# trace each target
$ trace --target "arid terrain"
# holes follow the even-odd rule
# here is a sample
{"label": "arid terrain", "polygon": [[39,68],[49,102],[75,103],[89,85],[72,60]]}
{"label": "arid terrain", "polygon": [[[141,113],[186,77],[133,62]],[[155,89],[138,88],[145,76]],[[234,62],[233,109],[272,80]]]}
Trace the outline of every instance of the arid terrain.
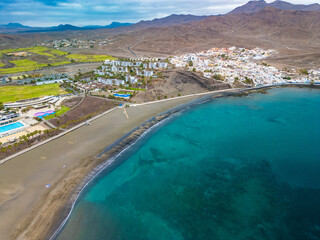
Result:
{"label": "arid terrain", "polygon": [[[174,15],[161,19],[156,19],[152,21],[144,21],[128,26],[111,29],[103,29],[59,32],[15,34],[0,34],[1,48],[7,48],[13,45],[17,46],[28,45],[48,40],[68,38],[87,39],[107,39],[109,43],[98,45],[91,49],[63,49],[72,52],[83,52],[94,54],[107,54],[119,57],[132,57],[153,56],[168,56],[208,49],[214,47],[226,47],[233,46],[250,48],[259,47],[267,49],[271,48],[278,50],[280,56],[269,61],[277,64],[293,66],[301,68],[309,68],[311,63],[315,65],[320,63],[318,58],[320,42],[320,11],[292,10],[281,10],[278,4],[269,5],[258,12],[242,13],[213,16],[203,18],[195,17]],[[311,9],[317,9],[318,5]]]}
{"label": "arid terrain", "polygon": [[320,12],[286,11],[268,7],[258,13],[250,14],[244,14],[217,16],[209,17],[199,22],[163,28],[157,28],[151,29],[147,32],[132,33],[143,37],[132,48],[138,55],[142,55],[146,52],[152,52],[160,54],[169,54],[173,55],[201,50],[210,48],[214,46],[219,47],[225,47],[232,46],[252,48],[256,47],[277,49],[285,64],[290,57],[291,63],[299,67],[304,67],[309,66],[310,61],[300,61],[299,55],[304,54],[305,57],[309,56],[315,65],[319,63],[319,58],[313,56],[319,52],[320,40]]}
{"label": "arid terrain", "polygon": [[85,120],[87,120],[94,116],[98,114],[106,111],[112,108],[117,105],[114,101],[106,99],[95,97],[84,97],[84,99],[80,98],[75,98],[71,99],[64,103],[67,107],[71,107],[71,110],[64,114],[58,117],[49,120],[51,123],[58,127],[70,128],[76,125]]}
{"label": "arid terrain", "polygon": [[143,102],[153,101],[159,99],[169,98],[176,97],[182,95],[187,95],[191,94],[230,88],[229,85],[220,81],[206,78],[198,74],[193,73],[188,71],[178,70],[168,70],[163,72],[163,77],[165,80],[156,81],[158,80],[153,80],[151,85],[148,85],[147,91],[139,91],[138,94],[133,97],[131,100],[138,103]]}

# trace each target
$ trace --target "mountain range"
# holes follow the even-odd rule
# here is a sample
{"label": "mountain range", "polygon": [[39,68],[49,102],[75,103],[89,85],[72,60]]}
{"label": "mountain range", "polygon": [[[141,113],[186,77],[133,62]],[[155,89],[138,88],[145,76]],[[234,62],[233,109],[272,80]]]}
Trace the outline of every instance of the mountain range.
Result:
{"label": "mountain range", "polygon": [[266,7],[259,12],[253,13],[230,14],[219,16],[211,16],[200,21],[168,27],[150,28],[148,31],[142,30],[130,34],[131,37],[135,35],[140,37],[141,41],[137,42],[133,47],[136,51],[152,51],[153,48],[164,53],[187,52],[194,48],[204,49],[213,46],[233,45],[250,47],[255,46],[279,48],[282,45],[290,46],[305,45],[305,47],[320,47],[320,12],[311,12],[292,10],[282,10],[272,7]]}
{"label": "mountain range", "polygon": [[134,25],[137,27],[161,27],[177,25],[193,22],[200,21],[208,17],[209,16],[197,16],[189,14],[188,15],[180,14],[181,15],[176,14],[172,14],[172,15],[162,18],[158,18],[148,21],[143,21],[143,20]]}
{"label": "mountain range", "polygon": [[[58,26],[48,27],[33,27],[25,26],[19,23],[11,23],[4,25],[0,25],[0,32],[5,33],[21,33],[44,32],[52,32],[71,31],[84,30],[107,29],[112,29],[116,28],[125,27],[125,28],[121,30],[128,30],[133,31],[139,29],[153,27],[164,27],[178,25],[187,23],[196,22],[203,20],[212,16],[200,16],[179,14],[173,14],[163,18],[158,18],[151,20],[145,21],[143,20],[135,24],[129,23],[112,22],[111,24],[104,26],[96,25],[80,27],[75,26],[68,24],[62,24]],[[230,15],[245,13],[256,13],[262,10],[266,7],[272,7],[283,10],[313,11],[320,11],[320,4],[317,3],[308,5],[298,4],[292,4],[288,2],[277,0],[273,2],[268,3],[263,0],[253,0],[242,6],[236,8],[227,14]]]}
{"label": "mountain range", "polygon": [[[97,26],[77,27],[70,25],[62,25],[50,28],[50,31],[44,33],[30,32],[25,31],[25,34],[0,34],[0,48],[4,48],[31,45],[45,41],[69,38],[88,39],[102,39],[107,38],[112,44],[101,45],[97,51],[102,51],[115,56],[133,56],[128,47],[139,56],[166,56],[208,49],[214,46],[220,47],[234,46],[252,48],[257,47],[277,49],[285,60],[290,59],[306,65],[320,63],[320,13],[319,4],[303,5],[295,5],[281,1],[277,1],[268,4],[264,1],[251,1],[225,15],[209,16],[175,15],[149,21],[143,21],[125,26],[118,26],[117,23],[112,24],[115,28],[110,28]],[[18,24],[8,24],[7,29],[16,27],[22,31],[29,28]]]}
{"label": "mountain range", "polygon": [[230,12],[228,13],[230,14],[251,13],[255,13],[260,11],[264,8],[270,6],[268,7],[272,7],[283,10],[289,10],[310,11],[320,11],[320,4],[317,3],[308,5],[300,4],[293,4],[288,2],[277,0],[268,4],[268,3],[263,0],[256,0],[254,1],[250,1],[246,4],[242,6],[236,8]]}
{"label": "mountain range", "polygon": [[68,24],[61,24],[57,26],[49,27],[33,27],[25,26],[19,23],[9,23],[4,25],[0,25],[0,32],[7,33],[23,33],[30,32],[28,33],[37,32],[49,32],[66,31],[87,30],[100,29],[107,28],[115,28],[132,25],[132,23],[128,23],[112,22],[111,24],[104,26],[97,25],[80,27]]}
{"label": "mountain range", "polygon": [[96,25],[80,27],[75,26],[68,24],[62,24],[58,26],[48,27],[33,27],[25,26],[19,23],[11,23],[4,25],[0,25],[0,32],[5,33],[17,33],[48,32],[70,31],[83,30],[106,29],[111,29],[115,28],[131,26],[130,30],[139,28],[158,27],[177,25],[190,22],[199,21],[204,19],[208,16],[195,16],[190,14],[186,15],[180,14],[181,15],[173,14],[163,18],[157,18],[153,20],[147,21],[141,21],[135,24],[129,23],[112,22],[111,24],[104,26]]}

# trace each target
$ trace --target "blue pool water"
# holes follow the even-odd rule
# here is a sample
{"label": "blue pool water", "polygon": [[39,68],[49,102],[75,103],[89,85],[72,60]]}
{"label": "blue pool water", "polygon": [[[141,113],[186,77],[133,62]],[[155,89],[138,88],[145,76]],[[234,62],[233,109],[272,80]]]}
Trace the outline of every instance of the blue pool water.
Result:
{"label": "blue pool water", "polygon": [[112,172],[105,171],[89,184],[80,197],[67,223],[57,239],[62,240],[180,240],[184,239],[197,240],[268,240],[283,240],[320,239],[320,91],[314,89],[283,88],[269,90],[267,94],[254,94],[244,97],[231,97],[216,99],[181,113],[173,119],[144,138],[119,160],[125,161]]}
{"label": "blue pool water", "polygon": [[3,126],[0,126],[0,133],[7,132],[5,131],[13,130],[20,127],[24,126],[23,124],[19,122],[15,122],[15,123],[8,124]]}
{"label": "blue pool water", "polygon": [[127,98],[131,96],[130,94],[114,94],[115,97],[120,97]]}

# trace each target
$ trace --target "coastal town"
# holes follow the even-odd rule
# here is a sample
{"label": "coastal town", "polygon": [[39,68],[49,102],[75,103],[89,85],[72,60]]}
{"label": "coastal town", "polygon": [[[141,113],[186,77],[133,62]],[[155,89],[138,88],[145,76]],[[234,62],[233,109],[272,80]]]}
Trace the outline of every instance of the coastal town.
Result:
{"label": "coastal town", "polygon": [[[155,81],[165,82],[162,72],[167,70],[180,69],[228,84],[233,88],[245,88],[299,84],[320,84],[320,69],[316,70],[281,69],[268,65],[264,60],[278,53],[274,49],[266,50],[259,48],[250,49],[232,47],[228,48],[214,48],[204,51],[165,58],[134,58],[111,60],[107,59],[97,68],[91,72],[78,74],[71,76],[67,73],[46,75],[42,74],[19,74],[4,76],[0,79],[1,86],[8,86],[21,85],[26,87],[31,86],[56,86],[58,90],[56,94],[2,103],[0,127],[0,139],[3,156],[12,151],[13,146],[18,146],[20,142],[26,141],[26,136],[32,137],[37,136],[49,131],[61,132],[73,121],[80,122],[93,116],[93,112],[88,112],[86,116],[82,116],[81,121],[72,118],[64,121],[60,119],[66,115],[73,105],[68,106],[68,101],[74,101],[71,99],[86,99],[90,96],[100,98],[102,103],[111,106],[122,105],[123,101],[127,107],[134,102],[130,99],[138,93],[148,91],[148,86],[152,86]],[[94,115],[100,113],[95,106]]]}
{"label": "coastal town", "polygon": [[185,54],[180,56],[176,56],[170,59],[170,62],[177,67],[185,67],[190,71],[201,73],[205,77],[224,81],[235,87],[236,83],[241,83],[247,86],[252,86],[256,87],[263,86],[268,86],[286,84],[308,84],[312,83],[316,84],[320,84],[319,75],[320,77],[320,69],[316,70],[312,69],[308,71],[304,70],[288,69],[280,70],[273,66],[269,66],[266,62],[256,63],[278,53],[274,50],[264,50],[259,48],[249,49],[232,47],[230,48],[213,48],[209,50],[191,54]]}

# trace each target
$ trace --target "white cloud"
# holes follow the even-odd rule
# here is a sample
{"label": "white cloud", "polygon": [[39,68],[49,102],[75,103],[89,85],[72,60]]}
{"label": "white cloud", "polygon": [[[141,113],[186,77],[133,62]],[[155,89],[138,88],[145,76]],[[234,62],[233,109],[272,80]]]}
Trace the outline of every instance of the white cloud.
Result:
{"label": "white cloud", "polygon": [[28,16],[35,16],[37,15],[33,12],[21,11],[16,11],[9,13],[13,15]]}
{"label": "white cloud", "polygon": [[79,3],[75,3],[61,2],[62,3],[58,3],[58,6],[65,8],[72,9],[77,8],[75,9],[80,9],[84,7]]}
{"label": "white cloud", "polygon": [[95,11],[100,12],[111,13],[120,12],[121,10],[122,9],[118,6],[110,6],[100,5],[96,5],[98,6],[94,6],[91,8]]}
{"label": "white cloud", "polygon": [[[137,22],[141,20],[149,20],[174,14],[212,15],[227,13],[233,9],[248,2],[249,0],[156,0],[54,0],[0,0],[0,24],[11,22],[19,22],[23,24],[29,24],[32,26],[55,25],[62,23],[68,23],[76,25],[99,24],[104,25],[112,21],[131,22]],[[298,4],[309,4],[317,0],[287,0],[290,2]],[[267,0],[268,3],[274,0]]]}

